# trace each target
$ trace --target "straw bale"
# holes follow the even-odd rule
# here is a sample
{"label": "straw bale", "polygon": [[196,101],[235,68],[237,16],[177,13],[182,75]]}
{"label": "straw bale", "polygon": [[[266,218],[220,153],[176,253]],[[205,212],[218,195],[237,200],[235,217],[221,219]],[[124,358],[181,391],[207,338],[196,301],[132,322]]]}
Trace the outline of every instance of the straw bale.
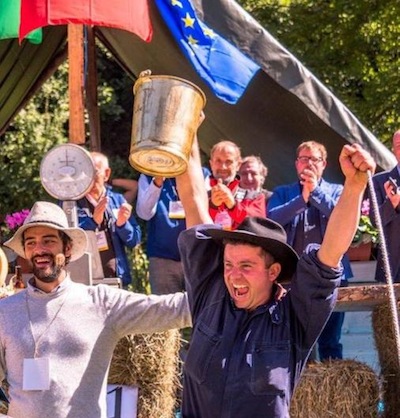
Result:
{"label": "straw bale", "polygon": [[[8,409],[8,405],[6,403],[2,402],[0,404],[0,414],[1,414],[7,415]],[[0,416],[1,418],[1,415]]]}
{"label": "straw bale", "polygon": [[173,418],[176,404],[177,391],[180,387],[179,373],[180,365],[179,355],[180,341],[180,334],[178,330],[171,330],[163,333],[130,335],[120,340],[114,352],[111,364],[108,381],[111,384],[119,384],[139,387],[138,410],[138,418],[147,418],[151,417],[164,418]]}
{"label": "straw bale", "polygon": [[332,360],[320,363],[309,363],[306,368],[292,399],[290,414],[292,418],[378,418],[379,384],[378,377],[372,369],[365,364],[352,360]]}
{"label": "straw bale", "polygon": [[394,332],[394,327],[390,304],[386,303],[378,306],[373,310],[372,317],[372,323],[374,334],[374,339],[377,350],[381,368],[383,391],[383,397],[385,408],[385,416],[389,418],[400,417],[400,373],[398,361],[398,349]]}
{"label": "straw bale", "polygon": [[[4,402],[0,402],[0,414],[1,414],[7,415],[8,409],[8,405],[7,403],[3,401]],[[9,385],[7,381],[8,380],[4,380],[1,385],[2,388],[7,397],[8,397]],[[1,418],[1,415],[0,416]]]}

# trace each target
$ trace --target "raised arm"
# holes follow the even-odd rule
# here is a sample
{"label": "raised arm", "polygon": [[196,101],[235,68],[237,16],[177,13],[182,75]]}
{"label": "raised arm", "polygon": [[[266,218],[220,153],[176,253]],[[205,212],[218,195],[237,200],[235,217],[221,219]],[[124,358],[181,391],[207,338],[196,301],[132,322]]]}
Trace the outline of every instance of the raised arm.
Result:
{"label": "raised arm", "polygon": [[369,153],[361,148],[357,143],[353,145],[345,145],[342,150],[339,159],[342,171],[345,177],[344,187],[341,196],[330,217],[325,235],[320,249],[318,252],[318,258],[325,264],[332,267],[336,267],[339,263],[343,255],[347,250],[351,243],[354,236],[359,219],[362,199],[368,180],[368,171],[374,173],[376,166],[375,162]]}
{"label": "raised arm", "polygon": [[[136,212],[138,216],[142,219],[147,221],[154,217],[156,213],[157,209],[157,205],[161,194],[162,188],[162,184],[156,182],[145,175],[141,174],[139,178],[138,185],[138,194],[136,204]],[[156,179],[160,181],[163,179],[158,176]]]}
{"label": "raised arm", "polygon": [[179,197],[183,205],[185,211],[186,223],[187,228],[200,224],[212,224],[213,222],[208,209],[208,197],[205,185],[205,182],[201,166],[198,143],[196,135],[193,143],[190,160],[189,162],[187,171],[183,174],[176,177],[177,186]]}

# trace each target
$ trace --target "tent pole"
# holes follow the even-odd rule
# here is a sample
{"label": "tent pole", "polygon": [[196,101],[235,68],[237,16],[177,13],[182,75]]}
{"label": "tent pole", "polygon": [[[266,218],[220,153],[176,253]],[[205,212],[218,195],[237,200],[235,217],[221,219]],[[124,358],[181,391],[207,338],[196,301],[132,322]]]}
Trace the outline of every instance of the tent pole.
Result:
{"label": "tent pole", "polygon": [[68,24],[68,46],[69,68],[69,110],[70,114],[69,119],[69,142],[76,144],[85,144],[84,101],[84,62],[83,39],[83,25],[79,24]]}

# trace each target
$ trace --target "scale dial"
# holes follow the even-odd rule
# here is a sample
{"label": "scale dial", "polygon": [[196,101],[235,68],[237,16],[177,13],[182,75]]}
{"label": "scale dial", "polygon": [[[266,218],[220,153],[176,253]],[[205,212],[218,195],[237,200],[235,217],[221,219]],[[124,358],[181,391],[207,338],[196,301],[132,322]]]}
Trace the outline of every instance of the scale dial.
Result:
{"label": "scale dial", "polygon": [[40,168],[40,174],[41,182],[45,190],[53,197],[60,200],[77,200],[81,198],[90,190],[93,185],[96,171],[94,164],[89,152],[77,145],[68,143],[57,146],[53,148],[43,157]]}

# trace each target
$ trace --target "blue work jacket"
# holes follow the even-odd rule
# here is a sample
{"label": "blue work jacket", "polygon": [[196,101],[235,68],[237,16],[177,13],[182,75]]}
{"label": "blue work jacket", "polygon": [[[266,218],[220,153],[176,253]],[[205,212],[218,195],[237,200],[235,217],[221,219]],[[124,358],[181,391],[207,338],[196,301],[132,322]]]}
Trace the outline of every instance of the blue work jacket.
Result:
{"label": "blue work jacket", "polygon": [[[293,247],[298,234],[304,235],[305,231],[299,227],[302,213],[307,212],[310,224],[316,227],[312,230],[313,242],[321,244],[326,231],[329,218],[341,195],[344,187],[340,184],[332,183],[328,182],[321,178],[317,187],[311,194],[307,204],[302,197],[302,187],[299,182],[286,185],[279,186],[274,189],[271,197],[268,202],[268,217],[283,226],[286,231],[288,244]],[[342,260],[344,268],[344,275],[341,280],[347,279],[353,276],[349,259],[346,254]],[[299,249],[295,248],[300,253]]]}
{"label": "blue work jacket", "polygon": [[298,264],[296,273],[285,296],[271,301],[250,312],[235,308],[225,286],[223,276],[223,247],[213,240],[200,238],[201,226],[180,233],[179,241],[193,323],[193,331],[184,369],[184,379],[182,413],[184,418],[288,418],[290,399],[313,346],[333,309],[343,268],[333,269],[321,264],[317,258],[315,249],[302,256]]}
{"label": "blue work jacket", "polygon": [[[122,279],[124,286],[126,286],[132,282],[129,264],[125,250],[125,246],[129,248],[133,248],[141,242],[141,230],[137,223],[133,213],[127,222],[121,226],[116,226],[116,219],[113,211],[119,208],[126,200],[122,194],[114,192],[108,185],[106,188],[106,194],[109,199],[106,212],[107,222],[108,228],[110,232],[113,247],[116,259],[116,275]],[[98,227],[97,223],[93,219],[93,214],[87,202],[87,198],[83,198],[77,201],[77,209],[79,226],[86,230],[96,231]]]}

